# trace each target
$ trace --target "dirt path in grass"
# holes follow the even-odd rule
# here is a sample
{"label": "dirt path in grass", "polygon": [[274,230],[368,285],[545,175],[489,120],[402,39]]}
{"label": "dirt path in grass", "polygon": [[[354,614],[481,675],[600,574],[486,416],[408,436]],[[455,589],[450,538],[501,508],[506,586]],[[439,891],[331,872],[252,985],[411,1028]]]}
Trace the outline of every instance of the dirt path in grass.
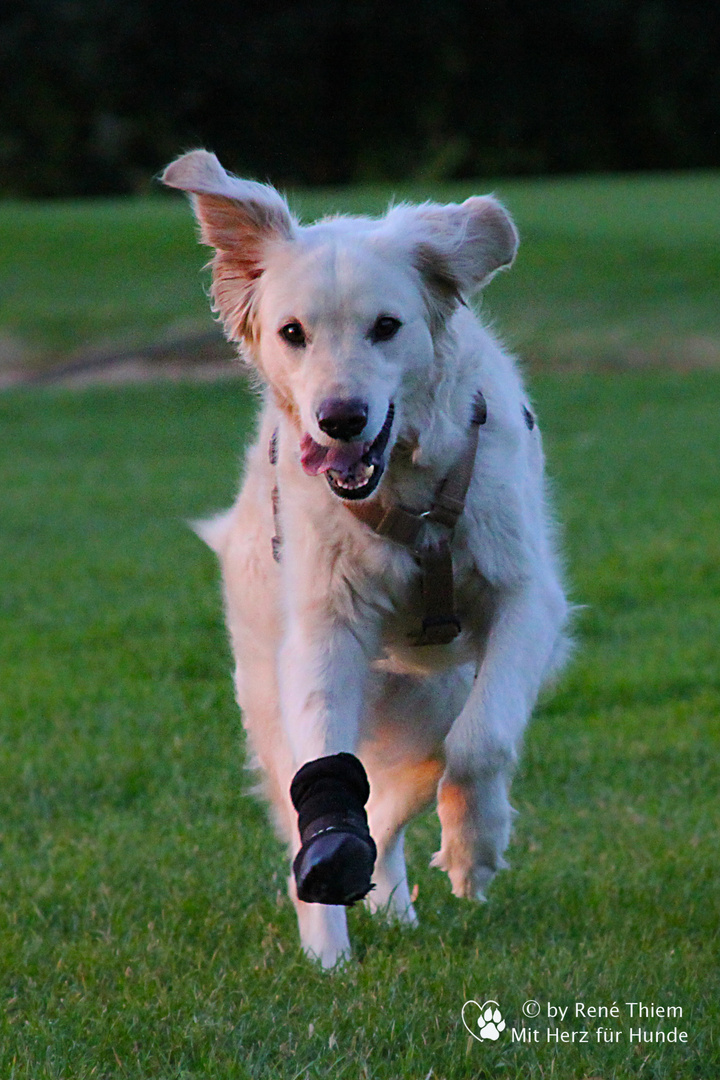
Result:
{"label": "dirt path in grass", "polygon": [[0,367],[0,390],[16,386],[38,386],[49,385],[79,387],[97,384],[123,384],[165,380],[174,381],[213,381],[240,377],[242,372],[233,347],[225,341],[218,332],[211,332],[161,344],[117,350],[89,350],[55,360],[48,358],[41,364],[34,364],[20,357],[13,363]]}

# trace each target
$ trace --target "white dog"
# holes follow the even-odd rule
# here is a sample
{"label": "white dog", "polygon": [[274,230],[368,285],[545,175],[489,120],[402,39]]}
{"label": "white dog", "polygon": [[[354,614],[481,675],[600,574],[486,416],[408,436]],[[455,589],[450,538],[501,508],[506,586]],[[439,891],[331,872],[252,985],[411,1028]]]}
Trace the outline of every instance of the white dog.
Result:
{"label": "white dog", "polygon": [[235,656],[237,699],[279,828],[292,847],[294,875],[290,882],[305,951],[330,968],[350,952],[344,906],[366,894],[368,904],[410,924],[416,920],[406,878],[402,839],[407,822],[436,797],[443,839],[432,864],[446,870],[456,897],[480,897],[503,860],[510,833],[509,784],[521,737],[543,681],[564,659],[566,609],[545,501],[541,438],[516,367],[464,301],[516,255],[517,233],[505,209],[491,197],[472,197],[460,205],[393,206],[383,219],[336,217],[302,228],[274,188],[227,175],[213,154],[195,150],[167,167],[164,183],[191,193],[203,242],[214,248],[212,293],[215,309],[265,388],[258,440],[249,452],[243,490],[232,510],[200,527],[222,564],[228,622]]}

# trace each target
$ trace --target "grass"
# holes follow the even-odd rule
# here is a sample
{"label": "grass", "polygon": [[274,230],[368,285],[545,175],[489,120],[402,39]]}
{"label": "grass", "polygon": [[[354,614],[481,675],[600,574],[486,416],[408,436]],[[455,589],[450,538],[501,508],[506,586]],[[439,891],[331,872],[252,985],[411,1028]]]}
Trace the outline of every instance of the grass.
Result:
{"label": "grass", "polygon": [[[514,270],[491,284],[487,294],[487,308],[512,346],[539,366],[630,367],[652,363],[678,367],[715,365],[720,359],[720,313],[716,285],[720,271],[720,173],[598,177],[399,188],[359,188],[336,191],[299,192],[290,199],[307,221],[332,209],[379,213],[391,197],[448,200],[492,187],[506,201],[519,223],[523,244]],[[212,326],[199,272],[206,257],[196,244],[190,212],[183,199],[152,198],[43,204],[0,203],[0,362],[49,364],[70,353],[90,349],[122,349],[203,332]]]}
{"label": "grass", "polygon": [[[252,424],[252,403],[240,384],[11,392],[1,397],[3,499],[0,690],[0,988],[0,1077],[9,1079],[298,1080],[305,1077],[566,1080],[703,1080],[718,1073],[718,771],[720,684],[716,642],[720,573],[718,373],[541,374],[533,382],[566,539],[574,596],[588,606],[579,617],[580,648],[573,665],[532,723],[513,795],[519,814],[510,853],[513,869],[496,880],[487,906],[454,901],[444,876],[426,867],[439,831],[431,813],[414,825],[409,842],[410,877],[419,887],[420,929],[406,934],[354,910],[350,915],[357,962],[333,976],[322,976],[299,953],[284,859],[246,785],[214,564],[182,520],[227,504],[234,488],[239,452]],[[461,1027],[461,1007],[469,999],[499,1001],[509,1027],[538,1027],[540,1043],[478,1043]],[[621,1007],[620,1019],[603,1023],[624,1033],[619,1044],[596,1042],[597,1021],[548,1021],[547,1003],[573,1008],[575,1002]],[[629,1020],[628,1000],[682,1008],[682,1020]],[[687,1030],[687,1044],[629,1044],[628,1030]],[[547,1043],[546,1027],[592,1032],[588,1044]],[[521,1004],[532,997],[542,1005],[539,1021],[522,1020]]]}

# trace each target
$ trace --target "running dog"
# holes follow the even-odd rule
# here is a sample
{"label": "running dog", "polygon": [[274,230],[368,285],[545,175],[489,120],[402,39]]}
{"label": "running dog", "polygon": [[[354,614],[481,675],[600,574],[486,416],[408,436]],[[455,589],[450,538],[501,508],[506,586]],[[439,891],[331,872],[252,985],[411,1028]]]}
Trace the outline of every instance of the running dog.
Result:
{"label": "running dog", "polygon": [[212,300],[226,331],[264,388],[257,440],[248,452],[243,490],[232,509],[198,527],[221,562],[228,625],[236,661],[235,686],[245,728],[279,831],[290,845],[293,869],[290,886],[305,952],[331,968],[350,953],[345,907],[359,899],[406,924],[417,921],[406,879],[403,840],[406,823],[437,798],[442,844],[431,863],[447,872],[455,896],[480,899],[503,860],[510,833],[509,785],[521,738],[541,686],[566,656],[566,605],[545,495],[540,431],[515,363],[467,304],[470,297],[515,258],[518,234],[506,210],[492,197],[471,197],[461,204],[394,205],[381,219],[339,216],[301,227],[276,189],[227,174],[214,155],[198,149],[179,158],[163,174],[165,184],[189,192],[204,242],[212,248]]}

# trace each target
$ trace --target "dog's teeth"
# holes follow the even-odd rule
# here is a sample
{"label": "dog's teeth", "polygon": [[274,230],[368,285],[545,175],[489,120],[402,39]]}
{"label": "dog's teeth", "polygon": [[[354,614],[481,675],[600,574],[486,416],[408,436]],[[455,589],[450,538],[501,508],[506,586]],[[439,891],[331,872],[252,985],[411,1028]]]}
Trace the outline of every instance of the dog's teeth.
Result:
{"label": "dog's teeth", "polygon": [[352,479],[344,479],[341,474],[334,470],[329,470],[329,474],[333,481],[337,486],[347,490],[354,490],[364,486],[373,474],[376,467],[372,464],[362,464],[356,471],[356,476]]}

